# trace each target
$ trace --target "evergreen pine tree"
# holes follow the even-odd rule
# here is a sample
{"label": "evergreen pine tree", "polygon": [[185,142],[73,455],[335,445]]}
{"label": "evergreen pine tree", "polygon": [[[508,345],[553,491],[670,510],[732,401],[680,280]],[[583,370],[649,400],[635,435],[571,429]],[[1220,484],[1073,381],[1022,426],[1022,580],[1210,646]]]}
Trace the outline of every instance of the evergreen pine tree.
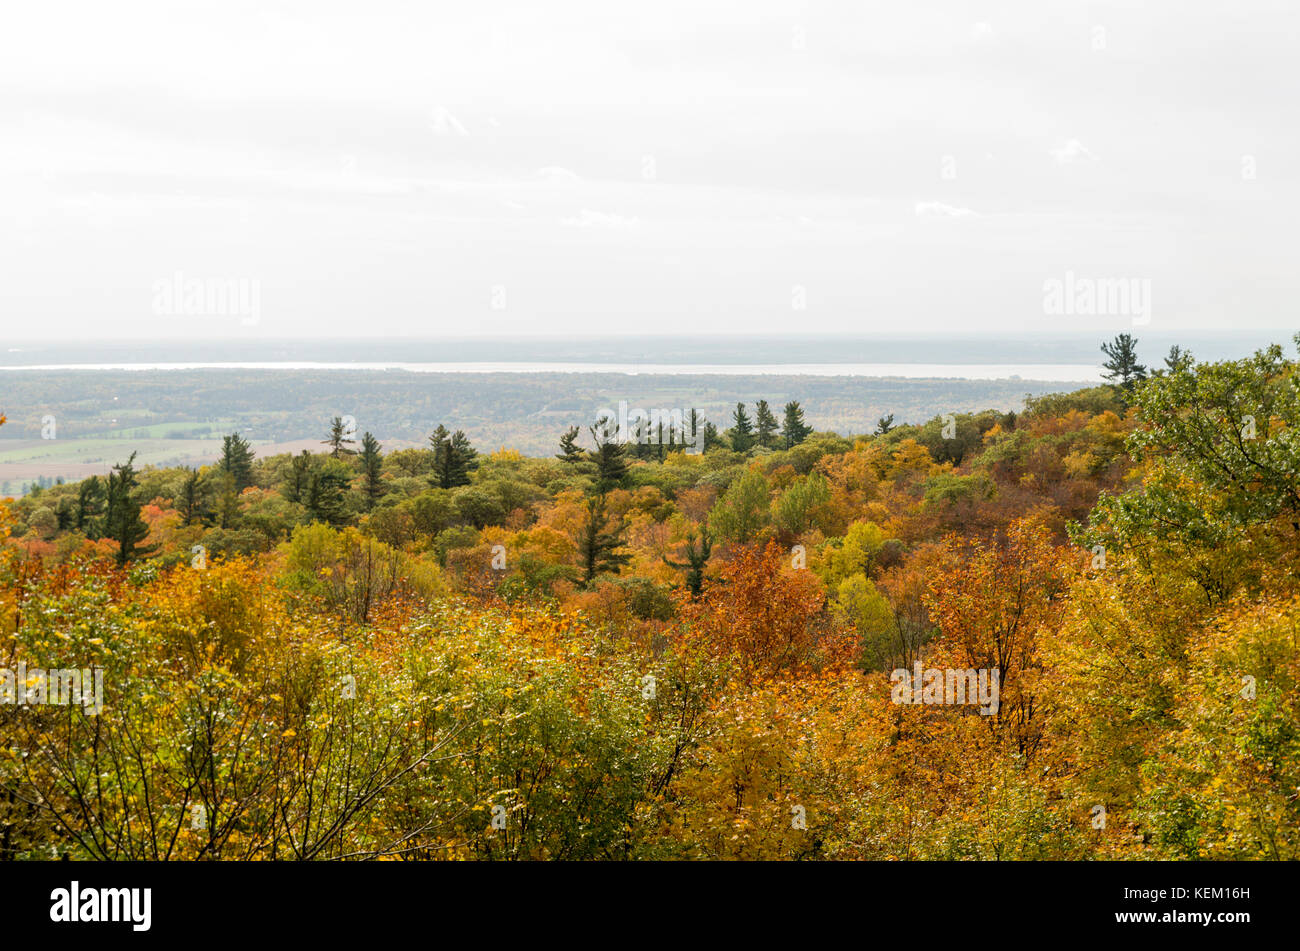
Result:
{"label": "evergreen pine tree", "polygon": [[330,454],[333,458],[338,458],[343,455],[351,455],[357,452],[354,447],[355,439],[345,426],[342,416],[337,416],[332,419],[330,433],[322,443],[331,447]]}
{"label": "evergreen pine tree", "polygon": [[215,518],[216,524],[223,529],[231,528],[239,516],[239,506],[238,495],[235,491],[233,481],[228,474],[224,474],[217,488],[217,500]]}
{"label": "evergreen pine tree", "polygon": [[784,411],[782,435],[787,449],[804,441],[811,432],[811,428],[805,424],[803,411],[798,401],[792,401],[784,405]]}
{"label": "evergreen pine tree", "polygon": [[132,494],[137,484],[133,463],[137,453],[133,452],[126,463],[115,465],[108,478],[106,526],[105,536],[119,543],[117,562],[124,565],[139,555],[148,554],[150,550],[136,547],[149,535],[149,526],[140,518],[141,506]]}
{"label": "evergreen pine tree", "polygon": [[764,448],[771,448],[775,443],[775,437],[778,427],[777,421],[765,399],[759,399],[756,404],[755,422],[758,445]]}
{"label": "evergreen pine tree", "polygon": [[600,492],[587,500],[584,520],[580,527],[576,541],[583,574],[583,583],[589,585],[597,575],[603,572],[616,572],[630,561],[630,554],[618,551],[624,544],[625,526],[621,520],[611,527],[606,505],[606,496],[604,492]]}
{"label": "evergreen pine tree", "polygon": [[692,598],[698,598],[701,593],[704,577],[704,571],[712,552],[712,539],[706,524],[698,535],[693,529],[688,533],[686,541],[685,562],[673,561],[662,555],[665,565],[686,571],[686,582]]}
{"label": "evergreen pine tree", "polygon": [[97,538],[100,534],[97,519],[101,511],[104,497],[104,488],[97,476],[92,475],[80,484],[77,498],[74,521],[76,529],[83,532],[90,538]]}
{"label": "evergreen pine tree", "polygon": [[196,522],[205,524],[210,515],[207,505],[207,488],[197,469],[191,469],[188,474],[175,501],[176,510],[181,517],[182,525],[188,526]]}
{"label": "evergreen pine tree", "polygon": [[59,531],[65,531],[71,528],[75,519],[75,504],[70,497],[64,496],[58,502],[55,512],[57,520],[57,526]]}
{"label": "evergreen pine tree", "polygon": [[472,447],[465,433],[459,429],[452,435],[441,423],[429,439],[435,455],[432,480],[437,487],[448,489],[471,483],[469,472],[477,466],[477,453]]}
{"label": "evergreen pine tree", "polygon": [[433,469],[430,479],[435,486],[441,488],[451,488],[446,479],[447,465],[447,458],[450,451],[450,433],[443,424],[439,424],[433,433],[427,438],[434,454]]}
{"label": "evergreen pine tree", "polygon": [[472,446],[466,434],[462,430],[458,430],[452,435],[451,446],[453,450],[452,463],[452,469],[453,485],[466,485],[470,483],[470,472],[478,468],[477,451]]}
{"label": "evergreen pine tree", "polygon": [[626,457],[627,446],[614,438],[606,438],[593,426],[591,432],[597,448],[588,455],[597,467],[597,485],[603,491],[622,485],[629,469]]}
{"label": "evergreen pine tree", "polygon": [[300,454],[292,459],[289,473],[284,484],[284,495],[290,502],[304,504],[310,481],[312,468],[312,456],[305,448]]}
{"label": "evergreen pine tree", "polygon": [[1167,356],[1163,359],[1168,371],[1171,372],[1176,370],[1183,366],[1188,365],[1192,362],[1192,355],[1188,352],[1183,350],[1179,345],[1176,344],[1171,346]]}
{"label": "evergreen pine tree", "polygon": [[346,512],[345,499],[350,479],[347,471],[337,467],[331,463],[316,468],[311,474],[308,484],[305,506],[311,519],[333,525],[339,525],[346,521]]}
{"label": "evergreen pine tree", "polygon": [[231,475],[234,481],[234,490],[237,494],[253,484],[252,467],[254,455],[249,443],[236,432],[223,438],[222,456],[218,467]]}
{"label": "evergreen pine tree", "polygon": [[1137,340],[1127,333],[1121,333],[1111,342],[1102,344],[1101,349],[1108,358],[1102,365],[1108,371],[1105,375],[1107,379],[1118,384],[1126,395],[1131,392],[1135,383],[1145,379],[1147,375],[1147,368],[1137,362],[1136,347]]}
{"label": "evergreen pine tree", "polygon": [[746,452],[754,445],[753,432],[753,427],[743,404],[739,401],[733,414],[733,424],[730,441],[732,449],[738,452]]}
{"label": "evergreen pine tree", "polygon": [[381,480],[382,464],[381,444],[369,431],[363,434],[360,460],[362,469],[363,489],[367,512],[372,509],[385,490]]}
{"label": "evergreen pine tree", "polygon": [[555,457],[567,463],[579,463],[584,457],[586,453],[577,445],[577,438],[580,431],[577,426],[570,426],[560,440],[560,446],[561,452]]}

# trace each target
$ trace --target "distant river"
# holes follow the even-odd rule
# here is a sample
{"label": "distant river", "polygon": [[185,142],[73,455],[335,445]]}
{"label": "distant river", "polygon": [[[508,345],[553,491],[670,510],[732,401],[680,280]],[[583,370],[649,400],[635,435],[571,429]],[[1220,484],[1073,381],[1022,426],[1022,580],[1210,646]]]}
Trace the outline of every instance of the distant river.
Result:
{"label": "distant river", "polygon": [[57,364],[22,366],[0,366],[1,371],[151,371],[216,369],[235,370],[404,371],[420,373],[532,373],[761,376],[782,375],[805,376],[843,376],[983,380],[1025,379],[1034,381],[1096,383],[1102,381],[1101,368],[1086,364],[925,364],[903,363],[866,364],[844,363],[788,364],[670,364],[499,362],[412,363],[389,362],[162,362],[154,363]]}

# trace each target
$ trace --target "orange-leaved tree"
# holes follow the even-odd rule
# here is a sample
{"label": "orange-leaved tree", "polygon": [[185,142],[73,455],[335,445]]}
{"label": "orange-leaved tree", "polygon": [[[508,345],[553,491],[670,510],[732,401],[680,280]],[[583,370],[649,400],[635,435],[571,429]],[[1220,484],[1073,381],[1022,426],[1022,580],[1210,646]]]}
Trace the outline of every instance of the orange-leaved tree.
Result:
{"label": "orange-leaved tree", "polygon": [[763,676],[852,660],[852,638],[834,630],[824,610],[825,593],[820,580],[772,540],[765,547],[749,546],[737,549],[734,558],[721,568],[719,578],[705,586],[703,598],[682,607],[690,633],[713,651],[731,659],[741,680],[750,685]]}
{"label": "orange-leaved tree", "polygon": [[1083,556],[1053,544],[1041,517],[1030,516],[1014,521],[998,544],[973,543],[962,563],[936,575],[930,586],[929,608],[941,631],[930,665],[997,671],[1000,688],[999,711],[990,719],[1023,755],[1032,753],[1040,742],[1043,698],[1040,689],[1039,637],[1060,626],[1065,596],[1072,578],[1082,571]]}

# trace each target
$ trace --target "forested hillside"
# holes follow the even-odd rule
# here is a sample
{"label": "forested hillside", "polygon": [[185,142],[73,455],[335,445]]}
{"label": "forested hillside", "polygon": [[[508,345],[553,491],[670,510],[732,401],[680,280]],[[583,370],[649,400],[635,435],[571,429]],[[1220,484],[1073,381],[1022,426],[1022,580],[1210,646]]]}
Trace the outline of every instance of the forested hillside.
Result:
{"label": "forested hillside", "polygon": [[[813,431],[819,408],[770,396],[688,418],[686,433],[623,442],[598,429],[558,428],[547,458],[481,445],[429,418],[425,447],[386,451],[377,438],[322,416],[319,452],[256,458],[242,433],[225,433],[221,462],[196,469],[117,466],[110,475],[42,489],[0,507],[0,647],[8,670],[103,669],[103,710],[22,700],[41,679],[0,685],[0,858],[223,859],[371,858],[1294,859],[1300,855],[1300,375],[1279,345],[1242,360],[1203,364],[1178,350],[1148,372],[1120,339],[1108,353],[1115,384],[1028,399],[1022,412],[945,413],[922,425],[896,425],[886,412],[869,435]],[[944,672],[979,672],[980,702],[945,691]]]}

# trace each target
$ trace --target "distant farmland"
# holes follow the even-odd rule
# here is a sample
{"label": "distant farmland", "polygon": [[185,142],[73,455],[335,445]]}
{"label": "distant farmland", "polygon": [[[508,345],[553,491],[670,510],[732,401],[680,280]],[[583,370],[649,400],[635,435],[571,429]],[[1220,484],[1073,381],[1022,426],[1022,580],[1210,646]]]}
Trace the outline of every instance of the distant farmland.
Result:
{"label": "distant farmland", "polygon": [[[0,440],[0,496],[22,495],[26,486],[41,478],[51,481],[76,481],[90,476],[107,474],[114,465],[127,459],[132,451],[137,452],[136,466],[197,466],[213,462],[221,455],[221,438],[197,439],[126,438],[121,436],[106,438],[35,440]],[[253,442],[257,456],[320,450],[320,441],[313,438],[284,442]]]}

